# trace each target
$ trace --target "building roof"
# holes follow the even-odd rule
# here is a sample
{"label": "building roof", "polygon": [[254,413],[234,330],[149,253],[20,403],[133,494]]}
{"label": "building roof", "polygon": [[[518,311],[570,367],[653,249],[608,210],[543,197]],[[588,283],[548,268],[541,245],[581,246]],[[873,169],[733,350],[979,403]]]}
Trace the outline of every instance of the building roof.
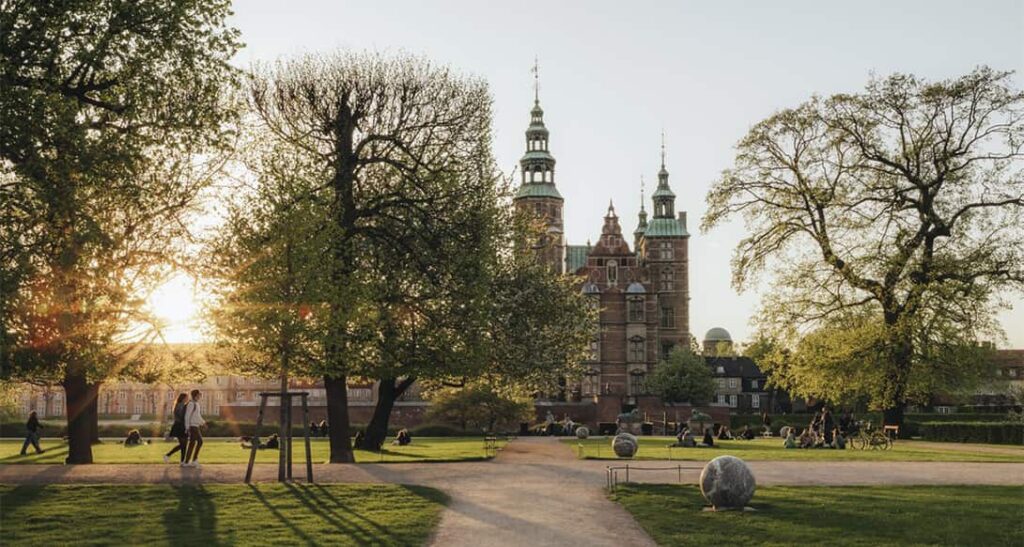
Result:
{"label": "building roof", "polygon": [[646,290],[642,284],[638,282],[633,282],[626,288],[626,293],[635,294],[642,294],[646,293]]}
{"label": "building roof", "polygon": [[[706,362],[711,368],[713,375],[723,377],[759,378],[766,377],[752,359],[745,357],[706,357]],[[720,373],[717,371],[720,366],[724,371]]]}
{"label": "building roof", "polygon": [[687,231],[679,220],[675,218],[654,218],[649,223],[644,233],[644,237],[688,237],[689,235]]}
{"label": "building roof", "polygon": [[731,336],[727,330],[723,328],[719,327],[714,327],[705,333],[704,341],[727,341],[731,342],[732,340]]}
{"label": "building roof", "polygon": [[515,199],[530,197],[547,197],[563,199],[554,184],[548,183],[527,183],[520,185]]}
{"label": "building roof", "polygon": [[522,156],[521,161],[542,160],[549,162],[553,164],[557,161],[555,159],[548,151],[540,150],[532,150],[528,151]]}
{"label": "building roof", "polygon": [[589,254],[590,248],[588,245],[567,245],[565,258],[566,266],[566,272],[570,273],[574,273],[586,264],[587,255]]}

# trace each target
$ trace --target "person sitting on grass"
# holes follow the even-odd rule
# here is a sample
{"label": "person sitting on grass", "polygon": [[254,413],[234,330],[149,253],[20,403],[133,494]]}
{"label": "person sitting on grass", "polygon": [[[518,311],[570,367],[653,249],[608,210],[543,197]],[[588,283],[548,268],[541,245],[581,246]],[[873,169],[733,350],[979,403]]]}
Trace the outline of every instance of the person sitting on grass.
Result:
{"label": "person sitting on grass", "polygon": [[746,440],[753,440],[755,437],[755,433],[750,429],[748,425],[744,425],[744,426],[739,435],[739,438]]}
{"label": "person sitting on grass", "polygon": [[705,447],[714,447],[714,441],[712,433],[710,428],[705,428],[703,439],[701,444]]}
{"label": "person sitting on grass", "polygon": [[684,427],[677,436],[677,442],[671,446],[678,447],[695,447],[696,443],[688,427]]}
{"label": "person sitting on grass", "polygon": [[326,438],[329,434],[329,425],[326,420],[322,420],[319,424],[319,431],[321,436]]}
{"label": "person sitting on grass", "polygon": [[138,429],[133,429],[128,432],[126,437],[123,442],[124,446],[140,446],[145,444]]}
{"label": "person sitting on grass", "polygon": [[731,440],[734,438],[728,426],[724,424],[720,426],[718,433],[718,440]]}
{"label": "person sitting on grass", "polygon": [[[280,449],[280,442],[278,434],[272,434],[265,443],[261,442],[257,445],[257,449]],[[252,449],[253,445],[252,443],[253,437],[245,436],[240,438],[242,449]]]}
{"label": "person sitting on grass", "polygon": [[310,436],[313,437],[317,437],[319,434],[319,428],[318,423],[314,422],[310,424]]}
{"label": "person sitting on grass", "polygon": [[833,447],[837,449],[846,449],[846,440],[839,428],[836,428],[834,434],[834,440]]}
{"label": "person sitting on grass", "polygon": [[392,444],[399,446],[406,446],[412,443],[411,436],[408,431],[409,430],[402,428],[397,434],[396,438]]}
{"label": "person sitting on grass", "polygon": [[37,412],[33,410],[29,414],[26,424],[26,436],[20,454],[22,456],[26,455],[28,446],[31,444],[38,455],[44,452],[39,443],[40,436],[39,431],[42,427],[37,416]]}
{"label": "person sitting on grass", "polygon": [[570,416],[567,413],[565,416],[563,428],[562,433],[565,435],[571,435],[575,427],[575,424]]}
{"label": "person sitting on grass", "polygon": [[787,449],[796,448],[798,447],[792,428],[790,428],[787,432],[784,442],[784,448]]}
{"label": "person sitting on grass", "polygon": [[799,437],[799,448],[813,448],[815,441],[815,437],[811,429],[807,427]]}

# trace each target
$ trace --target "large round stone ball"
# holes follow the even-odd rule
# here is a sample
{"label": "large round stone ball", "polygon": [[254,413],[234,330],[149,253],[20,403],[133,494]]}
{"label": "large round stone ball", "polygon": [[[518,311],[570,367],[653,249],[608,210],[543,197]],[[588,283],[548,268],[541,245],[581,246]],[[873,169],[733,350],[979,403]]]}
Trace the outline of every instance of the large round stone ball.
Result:
{"label": "large round stone ball", "polygon": [[701,492],[710,504],[717,510],[742,510],[752,498],[756,487],[755,479],[747,464],[742,460],[733,456],[725,455],[714,458],[704,468],[700,476],[700,484]]}
{"label": "large round stone ball", "polygon": [[589,436],[589,429],[585,426],[581,426],[576,429],[575,433],[578,439],[587,439]]}
{"label": "large round stone ball", "polygon": [[638,449],[638,441],[636,437],[629,433],[620,433],[613,438],[612,445],[614,451],[617,456],[623,458],[632,458],[636,453]]}

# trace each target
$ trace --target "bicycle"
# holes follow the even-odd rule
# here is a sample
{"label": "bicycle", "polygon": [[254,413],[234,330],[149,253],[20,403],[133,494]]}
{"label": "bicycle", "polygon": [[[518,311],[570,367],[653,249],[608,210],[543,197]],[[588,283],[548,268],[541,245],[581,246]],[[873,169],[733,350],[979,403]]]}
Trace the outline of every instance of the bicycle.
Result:
{"label": "bicycle", "polygon": [[887,450],[892,448],[893,444],[892,439],[883,432],[876,429],[872,429],[870,421],[859,427],[857,432],[852,435],[850,439],[850,444],[854,449],[865,450],[869,448],[873,450]]}

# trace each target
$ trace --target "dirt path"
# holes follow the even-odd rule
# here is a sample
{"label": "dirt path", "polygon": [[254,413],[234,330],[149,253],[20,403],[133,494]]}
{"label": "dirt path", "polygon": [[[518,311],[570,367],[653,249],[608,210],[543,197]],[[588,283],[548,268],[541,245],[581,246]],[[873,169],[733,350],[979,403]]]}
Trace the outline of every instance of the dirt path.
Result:
{"label": "dirt path", "polygon": [[[626,462],[576,460],[569,446],[550,438],[522,438],[510,443],[493,462],[332,465],[316,465],[314,471],[316,482],[377,482],[427,485],[443,490],[452,497],[433,540],[433,545],[528,545],[532,547],[550,545],[654,545],[623,508],[607,500],[604,493],[607,466]],[[1024,484],[1024,463],[881,462],[788,462],[755,461],[750,464],[759,485]],[[98,464],[82,466],[46,465],[0,465],[0,484],[93,483],[239,483],[244,476],[244,464],[207,465],[197,470],[182,469],[175,465],[116,465]],[[630,481],[657,483],[696,483],[703,462],[631,461]],[[253,480],[269,483],[276,480],[276,465],[257,465]],[[671,467],[662,471],[637,471],[648,467]],[[304,468],[295,466],[296,479],[303,477]]]}

